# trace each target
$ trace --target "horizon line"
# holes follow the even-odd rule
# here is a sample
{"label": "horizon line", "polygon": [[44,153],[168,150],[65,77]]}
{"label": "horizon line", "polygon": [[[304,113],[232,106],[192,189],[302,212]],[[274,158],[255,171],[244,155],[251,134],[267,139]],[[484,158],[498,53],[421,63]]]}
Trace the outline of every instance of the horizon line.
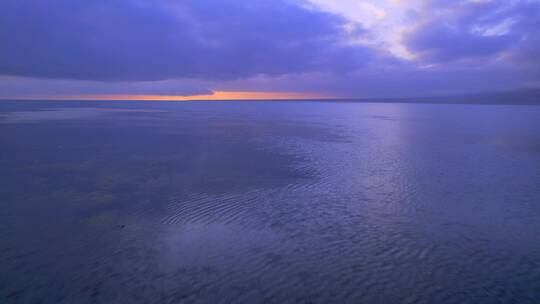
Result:
{"label": "horizon line", "polygon": [[341,97],[314,93],[290,92],[251,91],[214,91],[210,94],[184,95],[162,95],[140,94],[103,94],[81,95],[56,95],[34,96],[14,96],[0,99],[23,100],[75,100],[85,100],[100,101],[98,100],[119,101],[200,101],[253,100],[302,100],[325,99],[335,99]]}

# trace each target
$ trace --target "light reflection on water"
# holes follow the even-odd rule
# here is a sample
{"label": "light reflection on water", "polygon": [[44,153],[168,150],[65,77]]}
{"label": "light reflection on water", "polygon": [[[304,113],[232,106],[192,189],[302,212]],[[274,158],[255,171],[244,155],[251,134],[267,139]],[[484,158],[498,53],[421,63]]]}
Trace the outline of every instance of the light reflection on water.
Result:
{"label": "light reflection on water", "polygon": [[428,105],[292,102],[137,103],[13,102],[0,107],[0,179],[5,186],[0,189],[0,298],[6,303],[29,303],[40,300],[45,303],[289,303],[538,303],[540,292],[540,107],[514,106]]}

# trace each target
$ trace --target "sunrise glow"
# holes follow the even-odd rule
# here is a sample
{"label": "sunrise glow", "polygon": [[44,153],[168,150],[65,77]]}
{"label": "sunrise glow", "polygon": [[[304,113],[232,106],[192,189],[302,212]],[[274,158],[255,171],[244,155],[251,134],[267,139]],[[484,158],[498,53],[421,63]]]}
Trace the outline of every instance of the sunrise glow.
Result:
{"label": "sunrise glow", "polygon": [[214,100],[284,100],[321,99],[339,98],[336,96],[326,95],[311,93],[287,92],[270,92],[248,91],[216,91],[211,94],[201,95],[180,96],[168,95],[92,95],[70,96],[49,96],[45,99],[62,100],[138,100],[161,101],[191,101]]}

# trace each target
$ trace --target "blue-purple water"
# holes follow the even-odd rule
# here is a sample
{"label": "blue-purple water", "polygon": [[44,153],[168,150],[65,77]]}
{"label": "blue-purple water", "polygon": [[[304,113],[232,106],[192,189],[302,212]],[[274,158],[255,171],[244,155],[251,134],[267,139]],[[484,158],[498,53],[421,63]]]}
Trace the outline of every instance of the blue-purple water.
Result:
{"label": "blue-purple water", "polygon": [[460,303],[540,303],[540,106],[516,106],[343,103],[333,102],[195,102],[191,103],[127,102],[18,102],[0,102],[0,303]]}

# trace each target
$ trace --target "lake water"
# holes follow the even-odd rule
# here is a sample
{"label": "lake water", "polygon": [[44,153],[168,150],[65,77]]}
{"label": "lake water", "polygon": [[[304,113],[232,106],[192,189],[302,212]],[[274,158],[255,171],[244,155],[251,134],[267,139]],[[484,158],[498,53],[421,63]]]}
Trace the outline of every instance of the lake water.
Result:
{"label": "lake water", "polygon": [[0,303],[491,303],[540,303],[540,106],[393,104],[321,102],[18,102],[0,102]]}

